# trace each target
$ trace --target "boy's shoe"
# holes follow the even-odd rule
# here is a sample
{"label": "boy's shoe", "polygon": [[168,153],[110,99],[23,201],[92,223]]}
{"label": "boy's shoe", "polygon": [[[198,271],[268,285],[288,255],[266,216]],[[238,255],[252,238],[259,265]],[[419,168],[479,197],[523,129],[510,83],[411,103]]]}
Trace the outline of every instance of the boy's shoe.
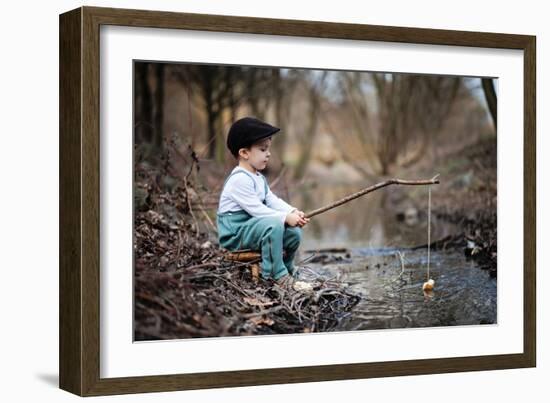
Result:
{"label": "boy's shoe", "polygon": [[313,290],[313,284],[303,281],[296,280],[292,275],[286,275],[275,281],[278,286],[286,290],[291,291],[306,293],[311,293]]}

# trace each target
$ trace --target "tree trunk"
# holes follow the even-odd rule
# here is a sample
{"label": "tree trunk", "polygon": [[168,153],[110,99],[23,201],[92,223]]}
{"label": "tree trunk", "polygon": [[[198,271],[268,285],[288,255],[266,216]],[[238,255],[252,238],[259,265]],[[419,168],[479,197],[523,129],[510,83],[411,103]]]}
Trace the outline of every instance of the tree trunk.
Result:
{"label": "tree trunk", "polygon": [[134,103],[135,123],[135,139],[136,143],[140,144],[145,142],[150,143],[153,137],[152,128],[152,101],[151,90],[149,86],[148,78],[149,64],[147,63],[141,63],[137,62],[135,66]]}
{"label": "tree trunk", "polygon": [[494,125],[496,132],[497,126],[497,98],[496,93],[492,79],[482,78],[482,86],[484,93]]}
{"label": "tree trunk", "polygon": [[[313,141],[318,128],[318,118],[321,101],[321,91],[318,91],[313,84],[311,84],[310,93],[310,109],[308,127],[306,131],[306,137],[301,145],[302,151],[294,173],[294,179],[299,179],[303,177],[310,159],[313,148]],[[318,86],[322,87],[326,78],[327,73],[325,71],[319,81]]]}
{"label": "tree trunk", "polygon": [[154,66],[154,71],[156,84],[156,88],[154,96],[154,145],[157,150],[162,149],[163,145],[163,140],[164,96],[164,76],[165,68],[164,64],[160,63],[156,63]]}

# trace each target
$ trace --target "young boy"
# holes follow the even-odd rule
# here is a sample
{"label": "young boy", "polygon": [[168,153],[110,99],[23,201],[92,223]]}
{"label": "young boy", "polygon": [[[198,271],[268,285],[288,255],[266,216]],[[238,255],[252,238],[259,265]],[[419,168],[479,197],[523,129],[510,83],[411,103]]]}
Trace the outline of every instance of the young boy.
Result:
{"label": "young boy", "polygon": [[[220,245],[229,250],[249,249],[261,251],[262,258],[261,273],[263,278],[272,278],[280,285],[286,288],[300,289],[309,288],[302,282],[295,282],[292,276],[295,272],[293,261],[301,239],[301,228],[310,221],[303,212],[290,205],[272,193],[265,178],[260,171],[266,168],[270,155],[272,136],[278,133],[280,129],[254,118],[246,117],[234,122],[228,134],[227,146],[239,163],[227,178],[220,196],[217,218]],[[283,249],[286,254],[283,258]]]}

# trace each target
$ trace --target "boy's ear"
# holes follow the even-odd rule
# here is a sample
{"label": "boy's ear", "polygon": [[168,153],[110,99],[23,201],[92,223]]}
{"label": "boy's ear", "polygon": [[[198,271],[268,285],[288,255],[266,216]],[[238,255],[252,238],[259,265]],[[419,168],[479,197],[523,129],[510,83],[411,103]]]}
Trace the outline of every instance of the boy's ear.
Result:
{"label": "boy's ear", "polygon": [[249,150],[246,148],[241,148],[240,150],[239,148],[238,155],[239,157],[244,159],[248,159],[249,155]]}

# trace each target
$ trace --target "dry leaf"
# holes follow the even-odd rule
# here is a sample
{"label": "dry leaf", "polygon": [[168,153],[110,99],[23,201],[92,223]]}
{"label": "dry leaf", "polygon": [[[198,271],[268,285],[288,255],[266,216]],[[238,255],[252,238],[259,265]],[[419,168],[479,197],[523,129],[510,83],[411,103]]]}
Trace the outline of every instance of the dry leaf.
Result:
{"label": "dry leaf", "polygon": [[253,317],[248,320],[253,324],[257,326],[261,325],[265,325],[270,326],[274,324],[274,322],[271,318],[259,316],[255,317]]}
{"label": "dry leaf", "polygon": [[258,297],[259,298],[253,298],[245,297],[244,300],[246,302],[251,306],[266,307],[272,306],[274,303],[274,301],[272,301],[266,298],[262,298]]}

